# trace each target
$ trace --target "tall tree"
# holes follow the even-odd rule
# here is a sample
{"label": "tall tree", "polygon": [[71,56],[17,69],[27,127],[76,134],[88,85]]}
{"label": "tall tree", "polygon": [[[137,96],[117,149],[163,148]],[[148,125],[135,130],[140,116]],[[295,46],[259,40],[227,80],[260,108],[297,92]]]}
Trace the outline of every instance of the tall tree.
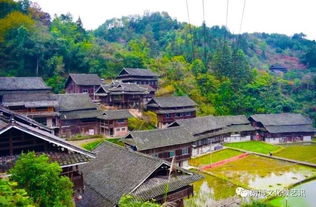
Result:
{"label": "tall tree", "polygon": [[10,179],[17,182],[19,187],[24,188],[28,194],[32,197],[35,204],[39,206],[65,206],[71,207],[73,206],[72,195],[73,194],[72,187],[72,183],[68,177],[61,176],[60,174],[62,171],[61,167],[56,163],[49,163],[49,158],[45,155],[36,156],[35,152],[30,152],[26,154],[22,154],[16,162],[14,167],[10,171],[11,176]]}

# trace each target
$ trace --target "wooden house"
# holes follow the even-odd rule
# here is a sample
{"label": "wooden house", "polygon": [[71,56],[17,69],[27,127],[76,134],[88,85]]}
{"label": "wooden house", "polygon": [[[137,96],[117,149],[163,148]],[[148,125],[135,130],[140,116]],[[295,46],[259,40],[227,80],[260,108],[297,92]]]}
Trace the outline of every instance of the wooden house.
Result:
{"label": "wooden house", "polygon": [[123,110],[111,110],[103,111],[101,115],[97,116],[100,121],[100,133],[108,137],[121,137],[125,136],[129,133],[128,128],[128,118],[132,116],[129,112],[130,111],[126,110],[122,109]]}
{"label": "wooden house", "polygon": [[281,72],[285,73],[289,70],[287,68],[281,65],[277,64],[273,65],[271,65],[269,69],[270,71],[275,72]]}
{"label": "wooden house", "polygon": [[122,83],[121,81],[117,81],[107,85],[102,85],[96,90],[95,95],[98,100],[100,100],[100,103],[106,106],[123,109],[138,108],[138,109],[143,108],[146,103],[154,96],[155,90],[150,86],[140,85],[133,83]]}
{"label": "wooden house", "polygon": [[196,140],[187,130],[182,127],[173,127],[171,128],[157,129],[153,130],[143,131],[132,131],[125,137],[122,140],[127,148],[157,157],[165,160],[170,162],[174,156],[176,165],[181,166],[188,166],[188,161],[191,157],[192,153],[192,143]]}
{"label": "wooden house", "polygon": [[96,104],[93,103],[88,94],[59,94],[58,97],[59,102],[59,106],[58,110],[60,114],[60,121],[59,132],[60,136],[67,137],[73,136],[78,134],[89,135],[94,135],[101,134],[107,136],[123,136],[128,134],[128,123],[127,119],[131,116],[127,110],[123,110],[103,111],[98,109]]}
{"label": "wooden house", "polygon": [[210,116],[198,117],[191,119],[178,120],[171,124],[168,128],[178,127],[182,127],[195,138],[195,141],[191,143],[192,145],[192,157],[194,157],[203,154],[208,153],[214,150],[221,149],[224,142],[234,142],[249,141],[255,133],[255,128],[250,125],[250,123],[244,115],[238,115],[236,116]]}
{"label": "wooden house", "polygon": [[158,87],[158,81],[159,75],[155,73],[148,69],[130,68],[123,68],[122,70],[116,78],[116,79],[121,81],[124,83],[133,83],[141,85],[148,85],[155,89],[159,88]]}
{"label": "wooden house", "polygon": [[34,151],[37,155],[45,154],[51,159],[49,160],[58,162],[62,169],[62,175],[68,176],[74,184],[74,191],[78,193],[83,193],[83,177],[82,172],[79,171],[78,166],[88,163],[90,160],[95,158],[95,154],[82,149],[73,145],[54,135],[44,128],[46,127],[35,121],[16,113],[0,107],[0,162],[0,173],[7,173],[9,169],[13,166],[15,162],[19,157],[22,152],[25,153],[29,151]]}
{"label": "wooden house", "polygon": [[156,113],[158,118],[158,127],[161,128],[165,128],[176,120],[184,119],[188,119],[196,117],[196,103],[188,97],[186,96],[171,96],[167,97],[155,97],[149,101],[146,105],[146,110],[152,111]]}
{"label": "wooden house", "polygon": [[[85,190],[81,200],[76,202],[76,207],[111,207],[118,206],[119,199],[124,195],[131,195],[140,200],[145,201],[154,199],[157,203],[162,203],[166,200],[172,203],[174,207],[183,207],[183,199],[187,198],[193,195],[193,188],[192,183],[201,179],[202,176],[175,166],[170,174],[170,163],[160,159],[152,157],[142,153],[133,152],[114,144],[108,142],[104,142],[94,150],[97,158],[81,168],[84,176],[84,180]],[[166,192],[166,185],[168,185],[168,189]]]}
{"label": "wooden house", "polygon": [[187,166],[189,158],[211,152],[211,151],[221,149],[224,142],[232,142],[249,141],[255,133],[255,128],[250,125],[250,123],[245,116],[241,115],[239,116],[212,116],[198,117],[190,119],[177,120],[166,128],[146,131],[132,131],[125,137],[122,140],[127,148],[145,153],[169,161],[174,157],[176,162],[179,166]]}
{"label": "wooden house", "polygon": [[51,88],[46,86],[42,78],[36,77],[0,77],[0,104],[5,107],[11,110],[16,112],[21,113],[42,123],[46,125],[51,128],[56,128],[58,120],[58,112],[56,112],[56,108],[58,104],[56,96],[51,92]]}
{"label": "wooden house", "polygon": [[94,100],[95,98],[94,94],[97,88],[98,89],[99,88],[102,82],[102,81],[98,75],[96,74],[75,74],[71,73],[66,81],[65,86],[65,92],[68,93],[85,93],[89,94],[90,98]]}
{"label": "wooden house", "polygon": [[249,117],[251,124],[256,128],[257,132],[256,136],[253,138],[256,140],[260,140],[265,141],[271,143],[281,143],[292,142],[307,141],[311,141],[311,138],[315,135],[316,129],[312,125],[312,121],[311,119],[300,114],[290,113],[283,113],[279,114],[256,114]]}

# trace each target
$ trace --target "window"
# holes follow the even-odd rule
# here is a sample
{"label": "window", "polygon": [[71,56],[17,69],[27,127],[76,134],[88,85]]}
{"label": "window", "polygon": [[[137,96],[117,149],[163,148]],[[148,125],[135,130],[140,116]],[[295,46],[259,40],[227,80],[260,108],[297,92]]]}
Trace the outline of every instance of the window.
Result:
{"label": "window", "polygon": [[180,113],[176,113],[176,117],[180,117]]}
{"label": "window", "polygon": [[184,115],[189,116],[193,115],[190,113],[192,112],[188,112]]}
{"label": "window", "polygon": [[172,116],[169,114],[165,114],[166,119],[167,118],[170,118]]}
{"label": "window", "polygon": [[125,131],[126,130],[125,126],[124,128],[121,128],[121,131]]}
{"label": "window", "polygon": [[125,122],[125,119],[118,119],[117,121],[118,123],[122,123]]}
{"label": "window", "polygon": [[82,92],[84,93],[88,93],[88,89],[83,89]]}
{"label": "window", "polygon": [[174,157],[175,156],[175,152],[174,151],[170,151],[169,153],[169,157]]}
{"label": "window", "polygon": [[116,131],[120,131],[120,128],[117,128]]}
{"label": "window", "polygon": [[190,154],[189,153],[189,152],[188,148],[183,148],[182,151],[182,155]]}
{"label": "window", "polygon": [[159,157],[158,153],[154,153],[156,154],[153,154],[153,156],[158,158]]}

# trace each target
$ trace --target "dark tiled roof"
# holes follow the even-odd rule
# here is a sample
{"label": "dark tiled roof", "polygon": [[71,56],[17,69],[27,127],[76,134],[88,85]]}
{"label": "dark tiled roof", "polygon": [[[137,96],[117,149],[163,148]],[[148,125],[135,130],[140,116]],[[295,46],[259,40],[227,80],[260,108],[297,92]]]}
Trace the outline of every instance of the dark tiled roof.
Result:
{"label": "dark tiled roof", "polygon": [[[70,76],[69,77],[78,85],[88,86],[99,85],[103,82],[97,74],[76,74],[72,73],[68,75]],[[68,80],[67,81],[68,83]]]}
{"label": "dark tiled roof", "polygon": [[[126,139],[127,143],[128,142],[132,140],[133,142],[136,146],[138,151],[140,151],[157,148],[168,146],[178,145],[193,142],[195,141],[195,137],[184,128],[182,127],[170,127],[172,128],[158,129],[142,131],[135,131],[131,132],[128,136],[122,139],[124,143]],[[128,137],[133,137],[131,138]]]}
{"label": "dark tiled roof", "polygon": [[46,85],[41,77],[0,77],[0,90],[41,90],[45,89],[46,90],[51,89],[50,87],[46,86]]}
{"label": "dark tiled roof", "polygon": [[217,117],[213,116],[206,116],[202,117],[198,117],[189,119],[176,120],[176,124],[183,127],[193,135],[195,135],[200,134],[205,132],[223,128],[226,127],[226,123],[225,123],[222,121],[215,118]]}
{"label": "dark tiled roof", "polygon": [[287,71],[287,68],[279,64],[273,64],[275,65],[271,65],[269,69],[272,70],[276,70]]}
{"label": "dark tiled roof", "polygon": [[86,110],[79,110],[75,111],[63,112],[61,113],[60,118],[63,120],[83,119],[88,118],[97,118],[103,112],[95,109],[88,109]]}
{"label": "dark tiled roof", "polygon": [[158,77],[158,74],[155,73],[148,69],[132,68],[122,68],[124,69],[120,72],[119,76],[124,75],[125,72],[130,75],[135,76],[153,76]]}
{"label": "dark tiled roof", "polygon": [[125,148],[117,146],[107,142],[105,142],[94,150],[96,154],[96,159],[81,168],[82,172],[83,172],[85,185],[98,192],[100,196],[113,206],[117,203],[122,195],[129,193],[147,178],[165,162],[158,159],[154,159],[148,156],[142,155],[140,153],[128,152]]}
{"label": "dark tiled roof", "polygon": [[147,87],[133,83],[127,83],[117,82],[113,82],[113,83],[106,85],[101,85],[101,86],[98,90],[97,88],[96,94],[100,93],[104,93],[104,92],[100,92],[101,90],[100,91],[101,87],[105,92],[107,94],[136,94],[134,93],[141,94],[148,94],[152,91],[155,90],[149,86],[150,87]]}
{"label": "dark tiled roof", "polygon": [[58,94],[59,110],[60,111],[71,111],[89,109],[96,109],[96,105],[93,103],[88,94],[81,94],[77,93],[75,94]]}
{"label": "dark tiled roof", "polygon": [[[61,167],[66,166],[82,163],[86,163],[90,161],[90,158],[82,154],[78,153],[54,152],[38,152],[37,155],[44,154],[45,154],[49,157],[51,162],[58,162],[58,163]],[[4,173],[7,172],[10,168],[14,166],[14,164],[19,157],[21,155],[14,155],[10,156],[0,156],[0,173]]]}
{"label": "dark tiled roof", "polygon": [[193,112],[197,110],[194,108],[185,108],[183,109],[171,109],[159,110],[155,110],[155,113],[158,114],[165,114],[174,113],[178,113]]}
{"label": "dark tiled roof", "polygon": [[266,126],[265,128],[268,132],[273,133],[286,133],[303,132],[312,133],[316,133],[316,129],[314,128],[310,125],[287,125],[283,126]]}
{"label": "dark tiled roof", "polygon": [[110,120],[126,119],[132,116],[129,112],[128,110],[124,109],[120,110],[111,110],[103,111],[101,115],[98,116],[99,119]]}
{"label": "dark tiled roof", "polygon": [[[146,183],[150,182],[150,177],[155,171],[163,166],[171,166],[168,162],[141,153],[128,151],[127,149],[108,142],[105,142],[94,150],[98,157],[84,166],[80,167],[83,172],[86,190],[81,201],[77,202],[77,206],[89,206],[93,207],[116,206],[121,196],[125,194],[133,194],[145,199],[154,198],[150,196],[162,195],[166,189],[160,186],[162,185],[149,185]],[[177,168],[178,171],[187,176],[180,177],[179,182],[170,182],[170,189],[179,189],[179,186],[187,185],[197,180],[201,179],[201,176],[194,174],[194,173]]]}
{"label": "dark tiled roof", "polygon": [[237,125],[246,124],[250,124],[250,123],[246,116],[244,115],[230,115],[228,116],[215,116],[216,120],[223,123],[227,125]]}
{"label": "dark tiled roof", "polygon": [[260,122],[265,126],[292,125],[305,125],[312,124],[312,120],[306,117],[301,114],[289,113],[282,113],[278,114],[256,114],[249,117],[251,118],[257,122]]}
{"label": "dark tiled roof", "polygon": [[186,96],[171,96],[167,97],[156,97],[149,101],[147,106],[151,106],[156,104],[159,107],[163,108],[180,107],[191,107],[196,106],[196,104],[193,100]]}
{"label": "dark tiled roof", "polygon": [[171,124],[170,127],[175,127],[179,126],[183,127],[193,135],[200,139],[208,137],[216,136],[233,132],[252,131],[256,130],[250,124],[246,116],[242,115],[238,115],[236,116],[208,116],[192,118],[190,119],[176,120],[175,123]]}
{"label": "dark tiled roof", "polygon": [[166,185],[170,184],[169,185],[169,192],[171,192],[184,187],[202,178],[200,175],[196,174],[184,174],[172,177],[169,181],[167,176],[156,177],[149,179],[133,192],[132,195],[143,200],[148,200],[164,194],[166,189]]}
{"label": "dark tiled roof", "polygon": [[49,92],[43,91],[44,92],[37,91],[39,92],[26,92],[24,93],[20,92],[7,94],[3,95],[3,97],[2,104],[7,107],[10,106],[23,106],[27,108],[30,107],[54,107],[58,106],[57,96],[56,95]]}

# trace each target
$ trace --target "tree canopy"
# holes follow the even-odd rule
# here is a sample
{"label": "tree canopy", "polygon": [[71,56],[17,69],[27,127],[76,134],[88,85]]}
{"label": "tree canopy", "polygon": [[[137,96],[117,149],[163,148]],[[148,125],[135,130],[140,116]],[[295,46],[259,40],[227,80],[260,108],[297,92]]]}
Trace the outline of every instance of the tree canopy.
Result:
{"label": "tree canopy", "polygon": [[[0,76],[42,76],[57,94],[63,92],[64,83],[68,73],[96,73],[103,78],[114,78],[123,67],[149,68],[161,75],[159,95],[189,95],[198,105],[198,115],[217,114],[242,114],[259,113],[298,112],[306,114],[316,120],[315,106],[311,103],[315,103],[315,66],[315,52],[316,42],[306,39],[303,33],[294,34],[292,37],[280,34],[253,33],[249,34],[234,35],[224,27],[215,26],[211,27],[196,26],[179,22],[171,17],[165,12],[158,12],[146,13],[142,16],[128,16],[108,20],[95,30],[89,31],[84,28],[80,19],[75,19],[69,14],[58,15],[52,18],[36,4],[29,1],[0,0]],[[269,72],[269,66],[278,63],[283,64],[291,70],[282,77]]]}
{"label": "tree canopy", "polygon": [[23,188],[32,199],[36,206],[58,206],[62,207],[69,206],[73,206],[72,195],[73,193],[72,188],[73,184],[68,177],[62,176],[60,174],[62,171],[61,167],[56,163],[50,163],[49,158],[45,155],[37,156],[34,152],[30,152],[26,154],[22,154],[16,162],[13,168],[10,169],[10,180],[17,182],[19,188]]}

